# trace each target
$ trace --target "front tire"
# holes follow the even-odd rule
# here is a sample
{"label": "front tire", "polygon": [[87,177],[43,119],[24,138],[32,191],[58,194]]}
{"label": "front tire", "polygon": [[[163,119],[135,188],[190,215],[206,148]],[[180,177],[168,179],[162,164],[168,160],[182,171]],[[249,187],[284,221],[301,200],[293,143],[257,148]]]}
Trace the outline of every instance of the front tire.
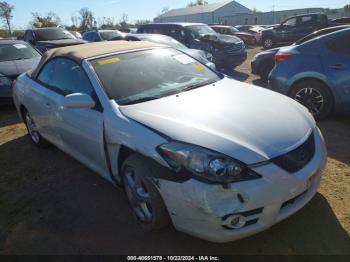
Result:
{"label": "front tire", "polygon": [[321,82],[315,80],[309,79],[311,80],[305,80],[298,83],[293,87],[290,93],[290,97],[292,98],[306,107],[314,117],[317,120],[322,120],[326,118],[331,114],[333,106],[333,98],[331,93],[327,86]]}
{"label": "front tire", "polygon": [[32,142],[37,146],[41,148],[44,148],[48,147],[49,143],[42,137],[37,129],[37,127],[29,112],[25,109],[22,110],[22,111],[24,123],[27,129],[27,130]]}
{"label": "front tire", "polygon": [[140,224],[144,229],[149,231],[156,230],[166,227],[170,224],[170,220],[168,212],[158,191],[152,181],[152,161],[138,154],[133,154],[125,160],[122,166],[122,176],[126,193],[135,216]]}

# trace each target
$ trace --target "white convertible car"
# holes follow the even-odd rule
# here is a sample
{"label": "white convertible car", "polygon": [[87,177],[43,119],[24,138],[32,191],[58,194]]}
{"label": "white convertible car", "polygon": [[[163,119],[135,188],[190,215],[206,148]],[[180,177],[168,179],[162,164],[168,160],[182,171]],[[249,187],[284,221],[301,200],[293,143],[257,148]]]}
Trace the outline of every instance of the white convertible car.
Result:
{"label": "white convertible car", "polygon": [[230,79],[203,65],[193,58],[173,48],[145,42],[120,42],[94,43],[57,49],[46,52],[36,70],[19,76],[13,91],[14,100],[20,116],[24,121],[34,143],[40,146],[51,143],[116,185],[124,187],[132,208],[139,222],[147,229],[157,229],[172,223],[180,231],[214,242],[226,242],[242,238],[264,230],[293,214],[310,201],[317,191],[326,162],[327,155],[324,140],[311,115],[303,106],[289,98],[267,90]]}

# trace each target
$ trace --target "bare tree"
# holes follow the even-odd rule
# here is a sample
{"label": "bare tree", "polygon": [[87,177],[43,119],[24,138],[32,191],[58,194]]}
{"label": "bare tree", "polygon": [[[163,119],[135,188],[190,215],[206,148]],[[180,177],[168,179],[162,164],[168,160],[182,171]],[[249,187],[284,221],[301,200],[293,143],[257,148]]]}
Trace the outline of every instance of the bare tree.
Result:
{"label": "bare tree", "polygon": [[97,24],[93,14],[88,8],[83,8],[79,10],[80,20],[80,30],[85,31],[86,31],[94,27],[96,27],[96,23]]}
{"label": "bare tree", "polygon": [[207,5],[208,3],[208,1],[202,0],[197,0],[193,2],[191,2],[187,5],[188,7],[197,6]]}
{"label": "bare tree", "polygon": [[76,29],[79,25],[79,18],[74,14],[72,14],[71,18],[72,26],[76,27]]}
{"label": "bare tree", "polygon": [[50,12],[44,15],[39,14],[41,13],[34,12],[33,14],[32,12],[33,19],[30,23],[32,27],[40,28],[45,27],[56,27],[60,25],[61,21],[61,20],[56,13],[52,12]]}
{"label": "bare tree", "polygon": [[141,25],[148,24],[152,22],[151,20],[146,20],[148,19],[144,20],[138,19],[140,20],[136,20],[135,23],[135,27],[139,27]]}
{"label": "bare tree", "polygon": [[101,17],[103,18],[98,18],[98,23],[97,23],[99,28],[102,29],[114,29],[115,27],[115,23],[113,18],[109,17]]}
{"label": "bare tree", "polygon": [[9,33],[11,34],[11,19],[13,18],[12,11],[14,10],[14,6],[12,5],[11,5],[5,1],[1,1],[0,4],[0,18],[5,22]]}
{"label": "bare tree", "polygon": [[128,24],[128,15],[129,14],[123,13],[121,18],[120,20],[120,24],[121,28],[126,28]]}

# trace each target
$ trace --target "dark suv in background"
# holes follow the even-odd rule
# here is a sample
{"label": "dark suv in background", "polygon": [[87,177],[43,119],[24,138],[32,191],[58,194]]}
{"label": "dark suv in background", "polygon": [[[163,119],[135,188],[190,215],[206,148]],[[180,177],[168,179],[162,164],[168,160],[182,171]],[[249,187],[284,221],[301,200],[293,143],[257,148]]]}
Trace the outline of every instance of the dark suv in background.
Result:
{"label": "dark suv in background", "polygon": [[122,40],[124,40],[126,36],[125,34],[117,30],[97,30],[93,31],[85,32],[83,35],[83,39],[89,42],[111,41]]}
{"label": "dark suv in background", "polygon": [[329,26],[328,18],[326,14],[320,13],[315,13],[313,14],[308,14],[291,17],[282,22],[279,26],[269,29],[262,31],[262,43],[264,48],[268,49],[272,47],[276,44],[290,44],[302,38],[315,31]]}
{"label": "dark suv in background", "polygon": [[143,25],[138,28],[138,33],[161,34],[170,36],[182,43],[189,48],[194,49],[199,49],[211,53],[213,56],[217,69],[231,70],[245,61],[247,57],[245,46],[242,40],[234,36],[221,35],[217,33],[211,28],[208,25],[195,23],[157,23],[151,24]]}
{"label": "dark suv in background", "polygon": [[73,45],[83,44],[87,42],[81,39],[78,39],[68,31],[64,29],[57,27],[53,27],[51,28],[44,28],[30,29],[25,31],[23,40],[28,42],[42,53],[43,53],[50,49],[55,48]]}

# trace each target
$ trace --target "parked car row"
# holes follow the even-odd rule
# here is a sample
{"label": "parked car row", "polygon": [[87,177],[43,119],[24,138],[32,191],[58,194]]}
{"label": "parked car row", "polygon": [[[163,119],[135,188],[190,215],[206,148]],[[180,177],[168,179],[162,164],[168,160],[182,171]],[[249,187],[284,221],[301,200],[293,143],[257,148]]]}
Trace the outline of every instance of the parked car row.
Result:
{"label": "parked car row", "polygon": [[213,61],[218,69],[231,70],[245,61],[247,57],[246,49],[243,41],[237,37],[218,34],[210,27],[208,25],[196,23],[154,23],[140,26],[137,33],[160,34],[166,35],[172,37],[189,48],[202,50],[213,55]]}

